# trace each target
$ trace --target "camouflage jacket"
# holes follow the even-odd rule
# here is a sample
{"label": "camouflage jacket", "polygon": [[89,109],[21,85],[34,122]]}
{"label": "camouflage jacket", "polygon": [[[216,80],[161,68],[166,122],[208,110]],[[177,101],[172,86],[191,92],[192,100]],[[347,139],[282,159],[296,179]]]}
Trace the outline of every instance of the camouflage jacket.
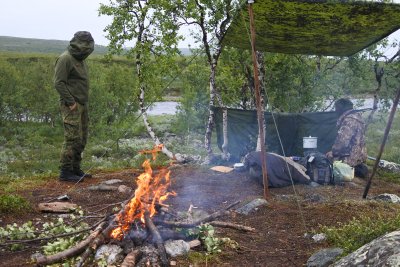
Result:
{"label": "camouflage jacket", "polygon": [[85,59],[93,52],[94,46],[94,40],[86,41],[79,40],[75,36],[70,42],[68,49],[57,58],[55,66],[54,81],[54,86],[60,96],[60,101],[68,106],[73,105],[75,101],[83,105],[88,102],[89,88],[88,68]]}
{"label": "camouflage jacket", "polygon": [[365,142],[365,124],[360,114],[353,110],[349,110],[342,114],[339,118],[337,122],[338,133],[334,144],[332,147],[332,154],[335,160],[342,160],[346,163],[353,167],[361,163],[365,162],[367,158],[367,154]]}

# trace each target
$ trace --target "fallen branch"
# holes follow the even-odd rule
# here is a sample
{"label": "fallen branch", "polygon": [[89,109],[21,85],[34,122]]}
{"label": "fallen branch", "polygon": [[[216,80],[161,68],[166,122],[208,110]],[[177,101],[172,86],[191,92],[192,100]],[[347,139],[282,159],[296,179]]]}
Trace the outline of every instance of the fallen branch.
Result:
{"label": "fallen branch", "polygon": [[150,218],[149,212],[146,211],[144,214],[145,224],[147,228],[151,234],[155,243],[157,250],[161,260],[161,266],[165,266],[165,267],[169,266],[169,264],[165,248],[161,236],[156,227]]}
{"label": "fallen branch", "polygon": [[109,239],[111,231],[113,230],[115,226],[113,224],[109,224],[105,229],[101,231],[101,233],[94,238],[92,242],[88,245],[86,250],[85,251],[81,256],[81,260],[77,263],[76,267],[82,267],[85,262],[97,249],[99,247],[103,244],[107,242]]}
{"label": "fallen branch", "polygon": [[229,228],[235,229],[243,231],[253,232],[257,229],[250,227],[246,226],[232,223],[219,221],[212,221],[208,223],[214,226]]}
{"label": "fallen branch", "polygon": [[229,210],[240,203],[242,201],[237,201],[233,203],[226,208],[226,210]]}
{"label": "fallen branch", "polygon": [[163,221],[159,221],[158,223],[163,225],[175,227],[189,228],[197,226],[203,223],[209,222],[214,220],[219,217],[226,215],[228,215],[230,212],[226,210],[222,211],[218,211],[209,215],[209,216],[204,217],[190,223],[186,222]]}
{"label": "fallen branch", "polygon": [[41,256],[37,258],[36,259],[36,265],[39,266],[49,265],[63,261],[64,259],[73,257],[83,252],[84,249],[101,233],[107,222],[103,222],[89,235],[90,236],[73,247],[71,248],[56,254],[48,256]]}
{"label": "fallen branch", "polygon": [[102,219],[90,227],[73,232],[68,233],[64,233],[56,235],[45,237],[32,239],[14,240],[8,241],[10,242],[0,244],[0,247],[5,246],[7,246],[15,244],[23,244],[37,242],[46,241],[58,238],[70,236],[75,235],[92,230],[102,222],[106,219]]}
{"label": "fallen branch", "polygon": [[92,230],[92,227],[90,227],[81,230],[69,233],[65,233],[52,236],[48,237],[39,238],[31,239],[13,240],[10,241],[5,243],[0,244],[0,247],[13,245],[16,244],[23,244],[36,242],[52,240],[53,239],[63,237],[75,235]]}

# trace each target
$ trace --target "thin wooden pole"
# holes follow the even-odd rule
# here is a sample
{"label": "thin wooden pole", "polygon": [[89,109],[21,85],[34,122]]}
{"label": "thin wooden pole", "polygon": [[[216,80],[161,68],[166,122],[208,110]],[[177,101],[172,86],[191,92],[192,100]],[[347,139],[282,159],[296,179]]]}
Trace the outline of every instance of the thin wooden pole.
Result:
{"label": "thin wooden pole", "polygon": [[394,117],[400,98],[400,87],[397,91],[397,94],[393,102],[393,104],[389,117],[385,130],[383,138],[378,155],[375,162],[373,169],[366,186],[364,192],[363,196],[364,200],[366,198],[373,178],[375,174],[383,152],[388,136]]}
{"label": "thin wooden pole", "polygon": [[254,72],[255,96],[256,97],[257,115],[258,119],[259,133],[261,152],[262,173],[263,177],[264,194],[264,198],[267,199],[269,198],[268,184],[267,169],[266,160],[265,137],[263,125],[264,125],[264,116],[263,110],[261,106],[261,98],[259,78],[257,62],[256,56],[255,39],[255,34],[254,17],[252,5],[254,1],[248,0],[248,8],[250,20],[251,44],[252,52],[252,56]]}

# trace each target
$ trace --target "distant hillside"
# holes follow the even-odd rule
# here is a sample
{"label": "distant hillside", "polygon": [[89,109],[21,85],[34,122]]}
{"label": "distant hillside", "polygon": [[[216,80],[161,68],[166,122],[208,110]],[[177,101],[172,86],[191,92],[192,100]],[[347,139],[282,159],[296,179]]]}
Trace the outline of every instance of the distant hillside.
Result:
{"label": "distant hillside", "polygon": [[[4,36],[0,36],[0,51],[18,52],[25,53],[53,53],[57,54],[61,53],[65,50],[69,43],[69,41],[54,40],[40,39],[28,38],[14,37]],[[95,45],[95,49],[94,54],[107,54],[107,46]],[[182,48],[181,51],[183,55],[190,55],[191,53],[188,48]]]}
{"label": "distant hillside", "polygon": [[[25,53],[54,53],[58,54],[63,52],[67,47],[70,41],[52,40],[41,39],[27,38],[13,37],[5,36],[0,36],[0,51],[20,52]],[[95,45],[95,49],[94,54],[105,54],[107,51],[107,47],[98,45]]]}

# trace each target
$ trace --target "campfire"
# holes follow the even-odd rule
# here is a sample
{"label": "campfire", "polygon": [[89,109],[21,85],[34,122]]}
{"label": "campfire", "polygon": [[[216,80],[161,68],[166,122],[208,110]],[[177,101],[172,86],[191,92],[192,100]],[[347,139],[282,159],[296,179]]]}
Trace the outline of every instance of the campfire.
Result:
{"label": "campfire", "polygon": [[[116,245],[123,251],[120,266],[126,267],[131,266],[170,266],[165,243],[176,241],[184,244],[186,251],[201,244],[197,239],[192,240],[176,229],[196,227],[204,223],[219,227],[227,227],[245,231],[254,231],[253,228],[227,222],[215,221],[216,218],[230,214],[230,209],[239,203],[233,203],[224,210],[218,211],[200,218],[181,218],[178,213],[170,210],[168,205],[164,203],[170,196],[176,196],[176,192],[168,191],[171,183],[169,167],[152,170],[151,162],[156,160],[157,154],[162,150],[163,146],[159,145],[150,150],[141,151],[142,154],[152,154],[151,160],[147,158],[142,165],[144,172],[136,178],[136,189],[131,197],[125,201],[120,211],[116,214],[108,216],[93,226],[91,234],[85,239],[73,247],[55,255],[38,257],[35,262],[40,266],[61,262],[67,258],[80,255],[80,260],[76,266],[84,266],[103,245]],[[193,207],[190,205],[189,210]]]}
{"label": "campfire", "polygon": [[[145,224],[145,214],[149,213],[149,217],[153,217],[156,213],[156,205],[163,206],[168,206],[162,203],[171,195],[176,195],[176,193],[167,191],[170,184],[170,171],[166,168],[162,168],[156,174],[152,171],[150,160],[146,159],[142,165],[144,169],[144,173],[143,173],[137,177],[137,188],[134,193],[134,195],[125,207],[124,212],[118,214],[116,218],[118,225],[111,233],[112,238],[120,240],[128,233],[131,225],[139,221],[143,224]],[[156,160],[157,153],[162,150],[162,144],[157,146],[152,150],[141,151],[142,154],[152,154],[153,161]]]}

